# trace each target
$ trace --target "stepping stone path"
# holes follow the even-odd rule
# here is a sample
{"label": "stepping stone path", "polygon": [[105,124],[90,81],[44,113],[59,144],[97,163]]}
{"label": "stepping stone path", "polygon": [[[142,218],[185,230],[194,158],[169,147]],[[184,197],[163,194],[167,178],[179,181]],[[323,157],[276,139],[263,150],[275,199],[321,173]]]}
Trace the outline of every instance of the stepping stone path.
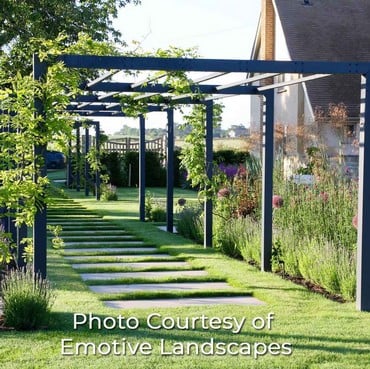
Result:
{"label": "stepping stone path", "polygon": [[[64,256],[79,273],[92,291],[99,294],[107,306],[120,309],[127,309],[227,304],[250,305],[259,305],[264,303],[250,296],[243,295],[225,282],[215,281],[210,278],[206,271],[193,268],[191,264],[179,258],[162,252],[154,245],[149,245],[142,240],[81,206],[69,199],[55,199],[55,203],[48,208],[48,225],[62,225],[62,231],[60,235],[64,241],[65,247],[63,251]],[[188,296],[179,298],[179,292]],[[151,298],[146,298],[147,293],[151,291]]]}

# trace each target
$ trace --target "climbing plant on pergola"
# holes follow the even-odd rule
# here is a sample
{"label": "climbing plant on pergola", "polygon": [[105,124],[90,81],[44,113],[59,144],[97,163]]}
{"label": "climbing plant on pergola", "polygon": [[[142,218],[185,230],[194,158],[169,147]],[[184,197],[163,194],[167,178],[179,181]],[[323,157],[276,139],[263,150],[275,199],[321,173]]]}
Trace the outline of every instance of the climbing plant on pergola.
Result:
{"label": "climbing plant on pergola", "polygon": [[[334,74],[360,74],[363,78],[361,87],[361,110],[359,156],[358,240],[357,245],[357,309],[370,311],[370,268],[365,267],[370,261],[370,187],[364,184],[370,182],[370,143],[366,142],[366,136],[370,137],[370,125],[364,123],[370,121],[370,63],[283,61],[232,60],[176,58],[70,55],[60,55],[53,60],[63,62],[67,68],[78,68],[104,70],[160,71],[166,73],[177,71],[207,73],[190,86],[190,93],[172,97],[170,88],[156,79],[147,79],[143,81],[115,82],[107,82],[106,79],[111,76],[110,72],[84,85],[84,93],[72,100],[67,108],[70,112],[89,118],[123,116],[119,94],[141,93],[137,98],[145,103],[146,97],[156,95],[164,97],[157,104],[149,103],[146,111],[166,111],[168,127],[167,178],[167,230],[171,232],[173,228],[173,109],[176,104],[204,104],[206,108],[206,153],[205,158],[208,178],[212,178],[213,102],[217,96],[242,95],[261,95],[264,99],[264,113],[262,151],[263,168],[262,173],[262,224],[261,269],[265,271],[271,271],[272,237],[272,213],[273,169],[274,153],[273,149],[274,135],[274,89],[283,84],[272,84],[261,87],[252,85],[253,82],[286,73],[306,75],[295,80],[283,83],[284,85],[297,83]],[[34,239],[34,255],[35,271],[46,276],[46,214],[41,208],[35,216]],[[140,220],[144,220],[145,182],[145,115],[139,115],[140,139]],[[241,73],[254,76],[226,85],[204,84],[225,73]],[[212,244],[212,202],[208,199],[205,203],[205,246],[209,248]],[[34,76],[36,80],[44,78],[48,65],[39,61],[36,55],[34,59]],[[42,102],[37,101],[38,114],[43,114]]]}

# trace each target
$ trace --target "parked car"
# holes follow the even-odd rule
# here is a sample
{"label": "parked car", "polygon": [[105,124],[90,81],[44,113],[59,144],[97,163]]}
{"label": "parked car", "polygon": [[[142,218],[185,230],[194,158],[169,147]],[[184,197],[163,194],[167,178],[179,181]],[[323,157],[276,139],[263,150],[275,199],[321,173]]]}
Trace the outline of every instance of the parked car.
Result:
{"label": "parked car", "polygon": [[48,169],[61,169],[65,168],[66,163],[66,159],[64,154],[62,152],[54,151],[47,151],[46,156],[46,164]]}

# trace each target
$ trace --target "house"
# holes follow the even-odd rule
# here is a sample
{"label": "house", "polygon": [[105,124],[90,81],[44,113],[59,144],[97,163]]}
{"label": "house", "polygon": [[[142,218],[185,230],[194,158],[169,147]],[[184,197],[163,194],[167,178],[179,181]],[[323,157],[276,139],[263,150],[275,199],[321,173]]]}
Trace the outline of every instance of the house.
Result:
{"label": "house", "polygon": [[[370,0],[262,0],[260,18],[252,52],[251,59],[260,60],[347,61],[370,61]],[[360,108],[360,77],[356,75],[335,75],[306,82],[275,89],[275,121],[284,136],[291,130],[299,134],[290,140],[290,148],[293,147],[299,158],[303,161],[306,146],[324,144],[328,150],[329,157],[341,158],[348,162],[358,160],[358,150],[355,144],[358,131]],[[259,130],[261,119],[261,103],[254,97],[251,104],[251,131]],[[286,81],[302,76],[287,74],[260,81],[260,85]],[[311,140],[298,132],[316,131],[316,134],[309,134]],[[287,137],[281,141],[286,143]]]}
{"label": "house", "polygon": [[249,135],[249,130],[245,126],[240,124],[241,125],[232,125],[228,131],[228,135],[230,138],[245,137]]}

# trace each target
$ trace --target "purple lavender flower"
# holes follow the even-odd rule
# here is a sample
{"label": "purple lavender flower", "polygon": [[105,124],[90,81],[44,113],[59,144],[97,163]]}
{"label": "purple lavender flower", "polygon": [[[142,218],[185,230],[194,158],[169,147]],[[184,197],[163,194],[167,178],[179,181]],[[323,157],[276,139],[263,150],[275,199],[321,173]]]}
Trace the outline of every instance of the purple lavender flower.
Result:
{"label": "purple lavender flower", "polygon": [[223,163],[222,162],[219,166],[219,170],[226,174],[226,175],[228,178],[232,178],[236,175],[238,171],[238,167],[235,165],[229,164],[227,165]]}

